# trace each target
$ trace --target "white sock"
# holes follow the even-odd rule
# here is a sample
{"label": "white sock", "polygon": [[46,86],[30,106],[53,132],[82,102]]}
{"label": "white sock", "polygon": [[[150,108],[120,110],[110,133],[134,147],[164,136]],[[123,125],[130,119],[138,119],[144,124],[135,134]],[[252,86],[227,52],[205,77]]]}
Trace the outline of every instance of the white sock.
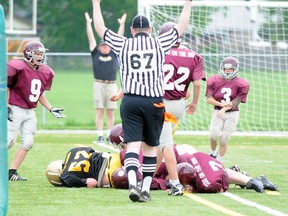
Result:
{"label": "white sock", "polygon": [[214,156],[217,156],[217,150],[213,150],[215,151],[211,150],[211,154]]}
{"label": "white sock", "polygon": [[179,178],[178,180],[171,180],[170,178],[169,182],[171,185],[176,186],[178,184],[180,184]]}
{"label": "white sock", "polygon": [[132,170],[131,169],[128,173],[128,177],[129,185],[137,186],[137,180],[136,173]]}
{"label": "white sock", "polygon": [[98,136],[103,136],[103,130],[99,130],[101,131],[98,131]]}
{"label": "white sock", "polygon": [[147,191],[149,193],[150,192],[150,188],[152,180],[152,177],[151,176],[147,176],[143,179],[141,191]]}

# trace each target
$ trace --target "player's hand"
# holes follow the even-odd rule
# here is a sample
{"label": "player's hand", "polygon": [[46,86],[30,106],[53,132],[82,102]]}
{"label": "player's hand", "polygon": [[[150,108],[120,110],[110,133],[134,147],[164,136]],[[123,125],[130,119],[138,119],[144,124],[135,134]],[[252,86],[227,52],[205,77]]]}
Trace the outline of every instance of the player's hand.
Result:
{"label": "player's hand", "polygon": [[64,108],[53,108],[53,106],[50,110],[50,113],[56,118],[65,118],[66,116],[59,111],[64,111]]}
{"label": "player's hand", "polygon": [[194,114],[196,112],[197,104],[191,103],[187,105],[186,108],[186,113],[189,114]]}
{"label": "player's hand", "polygon": [[118,22],[121,26],[121,24],[125,24],[126,19],[127,15],[128,14],[124,13],[121,18],[118,18]]}
{"label": "player's hand", "polygon": [[13,121],[12,118],[13,112],[11,108],[9,107],[7,107],[8,112],[8,116],[7,116],[9,121],[12,122]]}
{"label": "player's hand", "polygon": [[119,100],[118,94],[116,94],[111,96],[110,97],[110,101],[111,101],[115,102]]}
{"label": "player's hand", "polygon": [[226,108],[223,108],[219,110],[218,115],[219,118],[223,117],[226,112]]}
{"label": "player's hand", "polygon": [[85,12],[85,14],[86,22],[90,24],[92,23],[92,20],[89,15],[88,12]]}

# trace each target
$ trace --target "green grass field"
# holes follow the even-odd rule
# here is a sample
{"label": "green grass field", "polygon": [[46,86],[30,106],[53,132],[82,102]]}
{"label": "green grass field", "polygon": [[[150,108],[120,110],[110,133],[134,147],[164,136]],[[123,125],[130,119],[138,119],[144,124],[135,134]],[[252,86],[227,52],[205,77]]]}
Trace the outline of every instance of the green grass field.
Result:
{"label": "green grass field", "polygon": [[[42,134],[38,133],[35,138],[35,145],[20,168],[19,173],[30,180],[26,182],[9,182],[9,195],[8,216],[60,215],[58,216],[74,215],[139,215],[162,215],[168,216],[183,215],[211,215],[215,216],[230,215],[288,215],[288,189],[287,185],[288,175],[287,166],[288,144],[288,137],[232,137],[224,162],[226,168],[235,164],[240,165],[241,169],[249,172],[251,176],[255,177],[259,175],[264,174],[274,183],[278,186],[280,192],[272,193],[266,192],[262,194],[257,193],[251,190],[241,189],[232,185],[226,194],[201,194],[185,195],[182,197],[169,197],[165,191],[152,191],[152,201],[148,203],[133,203],[128,199],[128,190],[104,189],[71,188],[53,187],[46,179],[45,172],[47,165],[52,161],[64,158],[68,150],[79,145],[91,146],[100,151],[111,151],[111,150],[91,144],[95,137],[90,134],[67,134],[63,133],[51,134]],[[181,136],[177,135],[174,140],[178,144],[187,143],[193,145],[197,150],[207,152],[209,151],[208,140],[208,136]],[[9,165],[18,146],[16,144],[8,153]],[[237,201],[232,199],[236,197]]]}

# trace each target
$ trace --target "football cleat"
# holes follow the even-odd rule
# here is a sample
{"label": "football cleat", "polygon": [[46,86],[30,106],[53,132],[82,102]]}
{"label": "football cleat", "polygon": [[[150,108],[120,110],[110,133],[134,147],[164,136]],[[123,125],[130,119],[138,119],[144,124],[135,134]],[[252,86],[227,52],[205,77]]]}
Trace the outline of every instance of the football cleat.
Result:
{"label": "football cleat", "polygon": [[104,142],[104,140],[103,136],[99,136],[97,140],[97,144],[103,144]]}
{"label": "football cleat", "polygon": [[278,189],[276,185],[275,185],[267,179],[268,178],[263,175],[261,175],[257,178],[260,179],[264,187],[264,189],[270,190],[273,191],[278,191]]}
{"label": "football cleat", "polygon": [[230,167],[230,169],[236,171],[236,172],[240,172],[240,167],[238,165],[234,165]]}
{"label": "football cleat", "polygon": [[135,202],[139,201],[140,197],[140,192],[138,188],[137,187],[137,186],[130,185],[129,188],[129,197],[131,201]]}
{"label": "football cleat", "polygon": [[262,183],[259,179],[255,178],[253,179],[251,179],[247,182],[246,189],[253,189],[259,193],[263,193],[264,191],[264,187]]}
{"label": "football cleat", "polygon": [[151,197],[149,192],[145,191],[142,191],[140,194],[139,200],[137,201],[142,202],[146,202],[151,201]]}
{"label": "football cleat", "polygon": [[212,155],[214,154],[210,153],[210,156],[215,159],[217,158],[217,155]]}
{"label": "football cleat", "polygon": [[175,186],[170,184],[171,188],[171,189],[168,194],[168,195],[177,196],[182,196],[183,194],[183,186],[182,184],[178,184]]}
{"label": "football cleat", "polygon": [[[248,176],[249,178],[249,173],[245,171],[241,172],[241,170],[239,166],[238,165],[234,165],[230,167],[230,169],[243,174],[244,175]],[[244,188],[247,186],[235,184],[235,186],[238,186],[243,189]]]}
{"label": "football cleat", "polygon": [[106,144],[111,144],[110,138],[108,136],[106,139]]}
{"label": "football cleat", "polygon": [[27,181],[28,179],[24,177],[19,176],[17,172],[16,172],[13,174],[9,175],[9,181]]}

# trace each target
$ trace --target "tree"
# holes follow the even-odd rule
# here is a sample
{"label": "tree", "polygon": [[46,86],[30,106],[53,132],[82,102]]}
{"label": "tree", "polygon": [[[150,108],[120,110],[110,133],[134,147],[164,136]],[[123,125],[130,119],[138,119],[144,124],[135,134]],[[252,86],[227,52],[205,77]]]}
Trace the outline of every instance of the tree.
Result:
{"label": "tree", "polygon": [[[47,0],[38,1],[38,30],[39,36],[43,42],[49,48],[51,52],[84,52],[88,51],[88,44],[86,32],[86,22],[84,14],[87,11],[92,18],[92,1],[87,1],[69,0],[59,1],[55,4],[51,4],[51,1]],[[119,1],[103,0],[101,4],[104,19],[107,27],[117,32],[119,25],[116,19],[121,17],[123,13],[127,12],[127,18],[125,32],[126,37],[130,37],[130,22],[133,16],[135,16],[137,12],[137,1],[133,0]]]}

